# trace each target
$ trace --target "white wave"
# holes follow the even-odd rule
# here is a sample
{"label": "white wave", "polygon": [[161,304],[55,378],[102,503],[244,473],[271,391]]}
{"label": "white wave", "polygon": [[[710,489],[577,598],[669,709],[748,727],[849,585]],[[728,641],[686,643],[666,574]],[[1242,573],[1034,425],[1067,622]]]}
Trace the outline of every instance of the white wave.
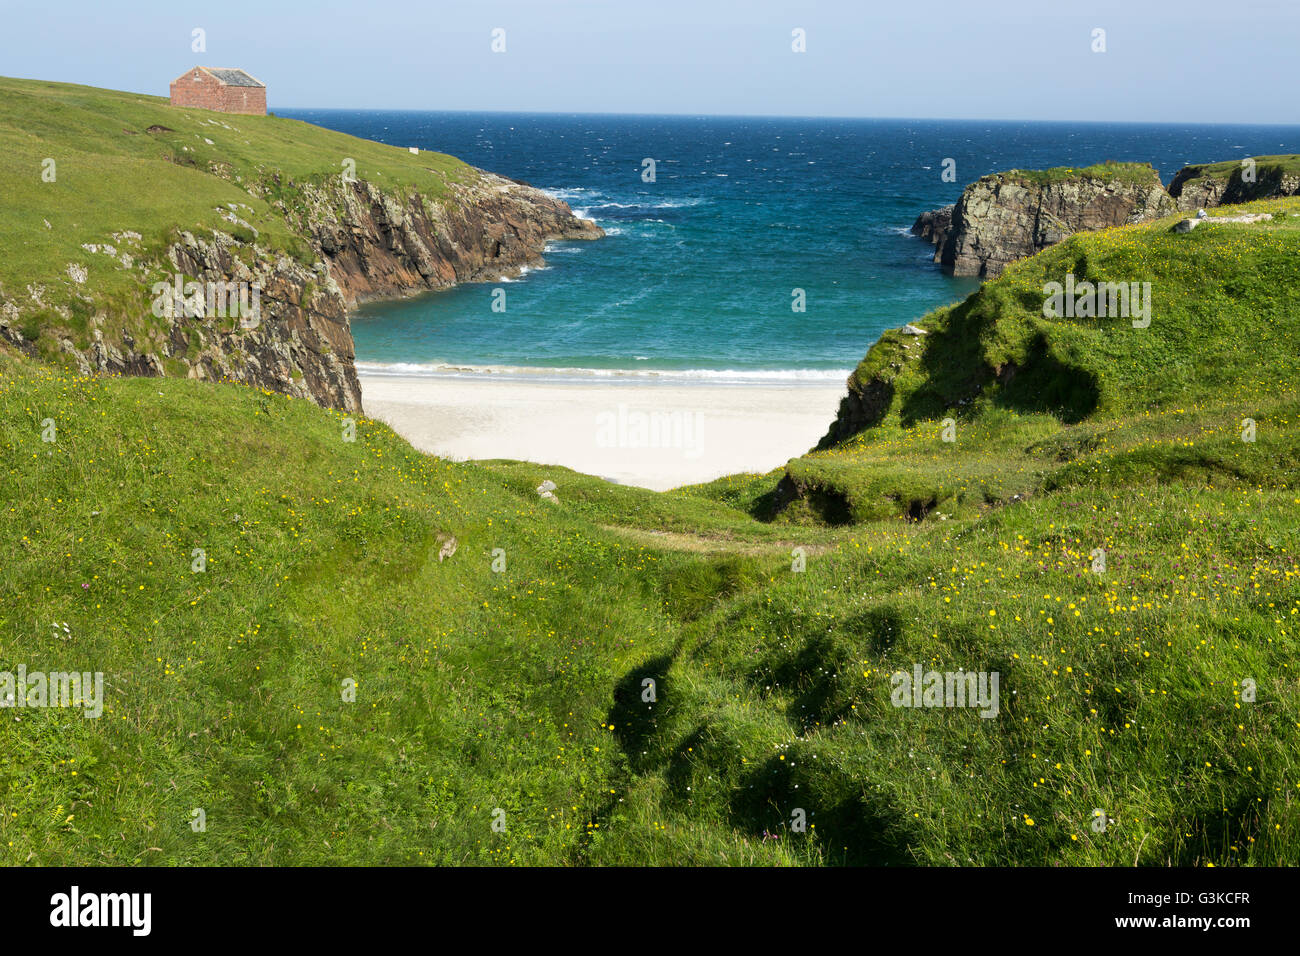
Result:
{"label": "white wave", "polygon": [[[637,196],[622,196],[617,199],[609,196],[598,190],[585,187],[543,187],[542,191],[553,198],[569,203],[575,214],[585,218],[592,218],[591,213],[592,208],[621,209],[639,208],[644,209],[669,209],[688,208],[707,204],[711,200],[701,197],[682,197],[656,198]],[[574,206],[578,202],[582,206]]]}
{"label": "white wave", "polygon": [[547,188],[540,190],[555,199],[569,204],[574,214],[582,218],[592,218],[589,211],[593,207],[603,206],[609,204],[609,199],[601,192],[597,190],[589,190],[582,186],[572,188]]}
{"label": "white wave", "polygon": [[556,188],[542,188],[541,191],[559,200],[567,202],[578,199],[588,201],[601,194],[585,187],[558,187]]}
{"label": "white wave", "polygon": [[667,199],[659,200],[641,199],[631,202],[620,202],[609,200],[596,204],[599,208],[622,209],[632,208],[645,209],[667,209],[688,208],[705,204],[708,200],[700,198],[684,198],[682,199]]}
{"label": "white wave", "polygon": [[[513,283],[521,281],[529,274],[534,272],[551,270],[553,267],[549,265],[521,265],[515,275],[511,276],[501,275],[491,281],[494,283]],[[563,252],[568,250],[559,249],[553,251]]]}
{"label": "white wave", "polygon": [[379,377],[416,377],[495,380],[522,380],[538,382],[583,383],[601,382],[654,385],[738,385],[819,386],[842,384],[851,373],[852,369],[772,369],[766,370],[698,369],[671,370],[655,369],[606,369],[567,367],[530,367],[487,365],[461,365],[443,362],[421,363],[391,363],[355,362],[358,374]]}

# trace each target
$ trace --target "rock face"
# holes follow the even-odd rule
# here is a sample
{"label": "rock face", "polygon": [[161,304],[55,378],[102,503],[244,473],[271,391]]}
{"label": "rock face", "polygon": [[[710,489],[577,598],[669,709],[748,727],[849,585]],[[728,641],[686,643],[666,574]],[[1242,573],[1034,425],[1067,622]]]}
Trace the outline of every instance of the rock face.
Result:
{"label": "rock face", "polygon": [[[524,266],[540,263],[545,242],[552,239],[594,239],[605,235],[598,225],[575,216],[568,205],[532,187],[476,169],[466,182],[449,184],[447,197],[433,201],[414,191],[399,200],[368,181],[335,177],[322,184],[275,183],[279,197],[273,203],[302,244],[293,256],[268,248],[233,210],[226,215],[242,238],[216,230],[207,238],[180,231],[166,247],[162,262],[140,254],[139,237],[114,239],[137,254],[125,256],[145,289],[162,275],[221,287],[230,283],[258,289],[259,314],[256,323],[242,323],[199,297],[190,310],[172,301],[136,326],[106,333],[102,313],[90,318],[90,345],[80,348],[66,337],[57,346],[82,372],[151,376],[178,375],[207,380],[232,380],[303,398],[331,408],[359,412],[362,402],[347,311],[363,300],[405,296],[458,284],[516,275]],[[38,351],[22,332],[24,315],[9,301],[0,315],[0,338],[30,353]],[[88,252],[119,252],[116,246],[87,245]]]}
{"label": "rock face", "polygon": [[1172,180],[1168,190],[1179,210],[1192,210],[1261,199],[1295,195],[1300,192],[1300,174],[1271,163],[1266,158],[1260,160],[1253,172],[1253,181],[1248,181],[1245,170],[1240,163],[1192,165],[1184,167]]}
{"label": "rock face", "polygon": [[910,231],[936,246],[935,259],[949,274],[994,277],[1011,261],[1031,255],[1080,231],[1093,230],[1158,218],[1174,212],[1300,194],[1300,156],[1269,156],[1257,158],[1249,174],[1241,161],[1183,167],[1165,191],[1155,170],[1146,164],[1105,164],[1080,170],[1051,170],[1044,173],[1017,170],[988,176],[967,187],[956,204],[920,214]]}
{"label": "rock face", "polygon": [[934,259],[935,263],[941,262],[941,255],[951,224],[955,204],[950,204],[941,208],[924,212],[919,215],[911,229],[912,234],[919,236],[929,242],[936,247]]}
{"label": "rock face", "polygon": [[892,380],[879,376],[873,377],[864,383],[859,383],[852,375],[848,382],[847,394],[842,399],[835,419],[831,424],[826,434],[815,447],[819,450],[832,447],[868,428],[879,424],[893,400],[894,388]]}
{"label": "rock face", "polygon": [[454,202],[431,202],[414,193],[401,202],[364,180],[345,182],[338,178],[323,186],[302,186],[297,211],[280,203],[291,224],[321,252],[349,307],[367,299],[395,297],[444,288],[461,282],[485,280],[516,274],[523,266],[542,262],[542,248],[549,239],[594,239],[605,235],[598,225],[575,216],[568,205],[532,187],[482,171],[471,185],[452,185]]}
{"label": "rock face", "polygon": [[1187,211],[1217,206],[1221,203],[1228,184],[1226,179],[1215,177],[1198,177],[1194,175],[1185,176],[1192,167],[1184,167],[1171,183],[1170,190],[1178,209]]}
{"label": "rock face", "polygon": [[[951,211],[950,222],[936,256],[947,274],[991,277],[998,275],[1007,264],[1059,242],[1078,231],[1099,229],[1156,218],[1176,211],[1155,170],[1148,165],[1136,176],[1129,165],[1127,174],[1111,176],[1084,171],[1062,178],[1028,174],[1015,171],[987,176],[967,187]],[[944,210],[936,210],[928,221],[932,236],[937,234]]]}
{"label": "rock face", "polygon": [[160,350],[167,355],[190,355],[188,375],[193,378],[238,381],[317,402],[326,407],[355,411],[361,408],[360,386],[355,372],[353,342],[347,318],[347,304],[325,261],[310,268],[284,255],[251,257],[251,267],[239,257],[242,245],[218,232],[210,242],[186,233],[167,250],[170,263],[180,273],[207,282],[245,282],[259,286],[259,321],[255,328],[243,329],[238,322],[207,322],[208,317],[167,316],[168,334]]}
{"label": "rock face", "polygon": [[885,331],[872,346],[863,362],[848,378],[846,395],[841,401],[836,418],[815,448],[825,449],[838,444],[866,429],[878,425],[890,409],[895,395],[895,380],[902,370],[918,360],[925,350],[920,344],[928,334],[925,330],[909,325],[902,329]]}

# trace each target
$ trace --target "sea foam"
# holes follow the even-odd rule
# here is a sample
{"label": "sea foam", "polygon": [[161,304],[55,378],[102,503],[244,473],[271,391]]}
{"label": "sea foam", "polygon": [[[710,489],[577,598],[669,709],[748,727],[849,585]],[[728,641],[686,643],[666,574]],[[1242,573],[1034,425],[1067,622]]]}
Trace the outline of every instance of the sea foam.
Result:
{"label": "sea foam", "polygon": [[852,369],[628,369],[561,367],[540,367],[454,364],[442,362],[420,363],[394,363],[356,362],[357,371],[361,376],[507,380],[577,384],[609,383],[659,385],[734,386],[823,386],[844,383]]}

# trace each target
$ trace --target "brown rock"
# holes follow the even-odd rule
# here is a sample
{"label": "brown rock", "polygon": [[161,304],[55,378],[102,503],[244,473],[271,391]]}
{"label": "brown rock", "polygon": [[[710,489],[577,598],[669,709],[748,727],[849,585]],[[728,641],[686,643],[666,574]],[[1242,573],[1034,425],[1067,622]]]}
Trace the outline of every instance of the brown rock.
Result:
{"label": "brown rock", "polygon": [[1300,175],[1262,159],[1254,170],[1254,181],[1244,179],[1244,170],[1239,165],[1226,175],[1209,167],[1214,164],[1190,165],[1179,171],[1171,182],[1168,190],[1180,210],[1192,210],[1264,199],[1295,195],[1300,192]]}
{"label": "brown rock", "polygon": [[[166,249],[167,262],[153,263],[151,273],[177,273],[202,283],[245,283],[260,290],[260,321],[252,328],[241,327],[240,320],[173,312],[163,333],[138,339],[126,332],[119,346],[97,340],[80,352],[69,342],[65,347],[83,371],[150,376],[167,374],[161,356],[176,358],[190,378],[237,381],[306,399],[326,407],[359,412],[362,402],[347,311],[365,299],[403,296],[469,281],[484,281],[517,274],[523,266],[541,263],[543,246],[550,239],[594,239],[605,235],[594,223],[576,217],[568,205],[530,186],[478,170],[468,183],[452,185],[450,198],[437,202],[414,192],[398,200],[365,180],[332,179],[323,184],[289,184],[277,206],[317,260],[312,265],[217,231],[208,240],[184,231]],[[27,351],[35,348],[6,326],[0,335]]]}
{"label": "brown rock", "polygon": [[1095,230],[1156,218],[1176,210],[1153,168],[1147,167],[1150,176],[1134,181],[1127,177],[1106,177],[1083,174],[1058,180],[1042,181],[1015,171],[987,176],[967,187],[953,209],[951,223],[939,255],[944,270],[952,275],[997,276],[1007,264],[1059,242],[1078,231]]}
{"label": "brown rock", "polygon": [[950,228],[955,203],[941,208],[924,212],[920,214],[911,229],[912,234],[919,236],[929,242],[936,247],[934,259],[936,263],[941,261],[941,253]]}

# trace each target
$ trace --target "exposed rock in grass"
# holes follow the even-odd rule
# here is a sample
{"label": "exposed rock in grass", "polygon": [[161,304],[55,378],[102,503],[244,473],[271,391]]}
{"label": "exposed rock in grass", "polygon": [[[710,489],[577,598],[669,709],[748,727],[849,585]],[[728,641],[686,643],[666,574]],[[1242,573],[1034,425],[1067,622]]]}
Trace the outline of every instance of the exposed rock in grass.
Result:
{"label": "exposed rock in grass", "polygon": [[442,532],[437,535],[437,543],[440,545],[438,553],[438,559],[440,563],[454,554],[458,546],[458,540],[453,534]]}
{"label": "exposed rock in grass", "polygon": [[1274,217],[1270,214],[1245,214],[1236,216],[1210,217],[1201,217],[1183,220],[1175,224],[1173,231],[1177,233],[1186,233],[1190,232],[1202,223],[1251,223],[1270,220]]}

